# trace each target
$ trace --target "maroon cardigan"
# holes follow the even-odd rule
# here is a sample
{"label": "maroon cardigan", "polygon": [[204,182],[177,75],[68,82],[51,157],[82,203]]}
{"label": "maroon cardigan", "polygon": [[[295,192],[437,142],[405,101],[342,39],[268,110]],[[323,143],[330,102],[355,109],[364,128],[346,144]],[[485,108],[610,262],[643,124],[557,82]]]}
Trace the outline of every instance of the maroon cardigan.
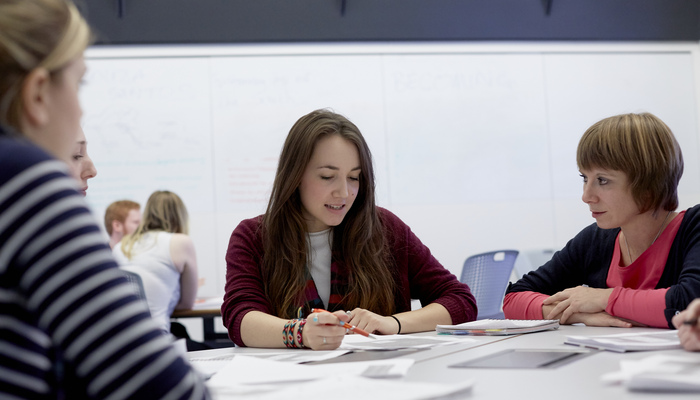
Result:
{"label": "maroon cardigan", "polygon": [[[405,223],[386,209],[378,208],[394,263],[395,275],[399,279],[395,296],[395,312],[411,311],[411,299],[419,299],[422,305],[437,303],[443,305],[449,313],[454,324],[475,320],[477,315],[476,302],[467,285],[459,282],[457,278],[439,263]],[[240,325],[245,314],[253,310],[271,314],[272,308],[263,290],[261,266],[264,251],[261,233],[261,215],[241,222],[232,233],[226,255],[227,275],[224,299],[221,310],[224,323],[228,330],[230,337],[236,345],[244,346],[240,336]],[[343,262],[334,257],[332,263],[334,268],[343,269]]]}

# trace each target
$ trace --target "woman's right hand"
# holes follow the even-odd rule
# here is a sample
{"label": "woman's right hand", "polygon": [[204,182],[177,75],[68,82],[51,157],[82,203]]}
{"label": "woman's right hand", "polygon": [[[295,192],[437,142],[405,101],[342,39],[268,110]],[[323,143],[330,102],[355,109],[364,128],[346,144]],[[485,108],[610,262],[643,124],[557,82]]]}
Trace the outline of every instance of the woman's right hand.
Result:
{"label": "woman's right hand", "polygon": [[578,287],[568,288],[553,295],[543,301],[543,306],[553,305],[554,306],[545,317],[545,319],[553,319],[558,318],[562,324],[566,324],[571,316],[577,313],[596,313],[605,311],[609,297],[614,289],[610,288],[602,289],[583,286],[576,286]]}
{"label": "woman's right hand", "polygon": [[344,311],[338,311],[334,312],[317,312],[309,314],[306,319],[306,323],[302,333],[303,345],[314,350],[333,350],[339,347],[346,333],[346,329],[339,325],[339,321],[348,322],[349,317]]}
{"label": "woman's right hand", "polygon": [[582,323],[587,326],[616,327],[621,327],[628,328],[634,326],[643,326],[632,321],[629,321],[612,316],[605,311],[593,312],[592,313],[578,312],[571,314],[565,322],[561,320],[562,315],[561,311],[557,316],[552,313],[554,307],[559,303],[555,302],[550,304],[543,304],[542,308],[543,312],[543,319],[559,319],[561,324],[569,324]]}
{"label": "woman's right hand", "polygon": [[603,312],[587,313],[580,312],[572,314],[566,322],[566,324],[582,323],[587,326],[615,327],[630,328],[635,325],[632,322],[612,316],[606,312],[602,311]]}

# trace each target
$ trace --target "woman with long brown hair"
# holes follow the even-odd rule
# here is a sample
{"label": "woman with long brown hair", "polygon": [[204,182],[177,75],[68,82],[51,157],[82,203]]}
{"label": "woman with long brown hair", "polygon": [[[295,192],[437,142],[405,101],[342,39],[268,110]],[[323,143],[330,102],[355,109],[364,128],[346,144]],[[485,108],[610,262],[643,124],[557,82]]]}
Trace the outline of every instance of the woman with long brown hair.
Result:
{"label": "woman with long brown hair", "polygon": [[[345,117],[327,110],[318,110],[301,117],[291,129],[282,150],[270,200],[265,214],[241,222],[232,234],[227,254],[227,280],[222,315],[230,336],[237,345],[257,347],[306,347],[326,350],[338,348],[346,331],[338,322],[348,322],[366,331],[382,334],[406,333],[433,330],[437,324],[453,324],[474,320],[477,314],[475,301],[467,286],[461,283],[434,258],[429,251],[400,219],[388,211],[375,205],[374,176],[371,153],[359,129]],[[411,311],[411,298],[421,299],[422,309]],[[323,308],[331,312],[311,311]]]}

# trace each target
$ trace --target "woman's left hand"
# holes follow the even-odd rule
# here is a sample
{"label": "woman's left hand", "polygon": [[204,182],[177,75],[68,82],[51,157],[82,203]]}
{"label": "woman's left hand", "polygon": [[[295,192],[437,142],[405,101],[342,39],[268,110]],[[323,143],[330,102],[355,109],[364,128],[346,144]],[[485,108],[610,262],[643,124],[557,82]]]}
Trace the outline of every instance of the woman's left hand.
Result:
{"label": "woman's left hand", "polygon": [[399,329],[397,322],[391,317],[385,317],[361,308],[356,308],[349,312],[350,319],[349,323],[369,333],[376,333],[388,335],[389,334],[396,334]]}
{"label": "woman's left hand", "polygon": [[543,304],[546,305],[558,303],[545,318],[550,319],[555,319],[559,316],[560,323],[565,324],[569,317],[576,313],[595,313],[605,311],[608,303],[608,299],[613,290],[612,288],[604,289],[592,288],[585,286],[577,286],[557,293],[544,300]]}

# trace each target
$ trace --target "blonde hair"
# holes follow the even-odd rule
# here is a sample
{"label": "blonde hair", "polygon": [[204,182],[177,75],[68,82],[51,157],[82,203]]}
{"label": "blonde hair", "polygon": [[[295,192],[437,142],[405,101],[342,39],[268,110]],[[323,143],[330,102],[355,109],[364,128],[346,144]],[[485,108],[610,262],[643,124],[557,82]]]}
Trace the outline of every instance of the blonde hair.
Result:
{"label": "blonde hair", "polygon": [[679,206],[677,187],[683,172],[684,166],[681,149],[671,130],[661,119],[649,113],[623,114],[604,119],[591,126],[582,137],[577,148],[577,162],[579,170],[595,167],[624,172],[629,179],[633,196],[641,212],[662,210],[673,211]]}
{"label": "blonde hair", "polygon": [[166,232],[188,234],[189,232],[188,219],[188,212],[183,202],[179,196],[169,191],[155,191],[149,198],[144,209],[141,223],[133,233],[124,237],[121,242],[122,251],[127,258],[131,259],[134,245],[147,233],[151,231],[162,231]]}
{"label": "blonde hair", "polygon": [[32,71],[42,68],[54,75],[70,62],[81,55],[92,41],[92,35],[89,27],[73,3],[67,0],[1,0],[0,5],[0,123],[8,125],[19,131],[19,122],[22,111],[21,94],[23,82]]}

